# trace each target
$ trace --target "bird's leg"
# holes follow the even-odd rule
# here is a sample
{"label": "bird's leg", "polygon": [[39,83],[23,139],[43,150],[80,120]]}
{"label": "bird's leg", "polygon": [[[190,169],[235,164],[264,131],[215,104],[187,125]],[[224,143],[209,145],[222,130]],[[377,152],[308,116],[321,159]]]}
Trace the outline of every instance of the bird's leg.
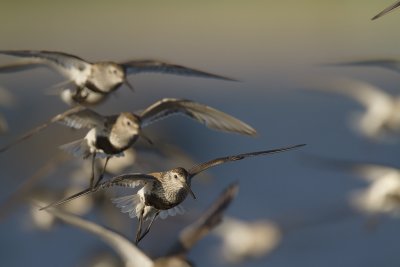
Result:
{"label": "bird's leg", "polygon": [[104,175],[108,162],[110,158],[111,157],[107,156],[105,162],[105,163],[103,167],[102,171],[95,185],[95,187],[97,187],[101,181],[103,179]]}
{"label": "bird's leg", "polygon": [[139,239],[138,242],[139,242],[148,234],[153,223],[158,215],[159,215],[160,211],[157,211],[153,217],[145,231]]}
{"label": "bird's leg", "polygon": [[74,94],[73,94],[72,98],[75,102],[80,104],[80,103],[84,102],[88,95],[89,94],[84,95],[83,93],[84,91],[84,87],[82,86],[76,86]]}
{"label": "bird's leg", "polygon": [[92,169],[90,181],[90,186],[91,190],[94,190],[94,184],[95,168],[95,163],[96,153],[94,152],[92,156]]}
{"label": "bird's leg", "polygon": [[136,237],[135,244],[139,244],[138,243],[140,239],[141,231],[143,221],[144,209],[144,207],[141,211],[139,218],[139,222],[136,234]]}

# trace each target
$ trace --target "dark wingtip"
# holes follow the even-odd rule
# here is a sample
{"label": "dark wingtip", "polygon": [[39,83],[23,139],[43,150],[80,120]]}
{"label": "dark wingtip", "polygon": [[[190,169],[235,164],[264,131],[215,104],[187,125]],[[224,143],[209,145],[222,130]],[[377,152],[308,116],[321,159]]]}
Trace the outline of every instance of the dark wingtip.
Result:
{"label": "dark wingtip", "polygon": [[222,80],[233,82],[243,82],[243,81],[238,79],[224,76],[217,75],[209,73],[207,73],[208,78],[212,78]]}
{"label": "dark wingtip", "polygon": [[99,186],[92,189],[90,188],[77,193],[71,196],[61,200],[51,203],[50,204],[39,209],[40,210],[45,210],[51,207],[55,207],[63,204],[73,200],[75,199],[94,192],[100,188],[100,186]]}
{"label": "dark wingtip", "polygon": [[299,145],[295,145],[290,148],[297,148],[302,147],[308,145],[306,144],[297,144]]}
{"label": "dark wingtip", "polygon": [[371,21],[373,21],[381,17],[381,16],[385,13],[381,12],[377,14],[371,18]]}
{"label": "dark wingtip", "polygon": [[233,78],[225,77],[226,80],[233,82],[237,82],[241,83],[245,81]]}
{"label": "dark wingtip", "polygon": [[382,11],[378,13],[378,14],[371,18],[371,20],[375,20],[389,13],[390,13],[399,7],[400,7],[400,1],[398,1],[396,2],[390,6],[386,8]]}

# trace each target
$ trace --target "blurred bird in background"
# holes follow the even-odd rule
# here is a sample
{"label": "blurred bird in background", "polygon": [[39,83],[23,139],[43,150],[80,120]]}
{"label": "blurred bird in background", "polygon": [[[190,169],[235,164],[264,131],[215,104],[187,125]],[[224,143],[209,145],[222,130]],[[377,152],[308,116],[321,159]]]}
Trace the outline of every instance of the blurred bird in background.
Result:
{"label": "blurred bird in background", "polygon": [[226,217],[224,220],[212,233],[221,238],[222,243],[220,247],[222,257],[229,263],[234,264],[240,263],[249,259],[258,258],[265,256],[279,246],[283,233],[278,224],[268,220],[248,221],[250,222],[243,221],[230,217]]}
{"label": "blurred bird in background", "polygon": [[348,97],[358,102],[365,109],[364,111],[351,114],[350,121],[350,127],[362,135],[367,137],[372,140],[381,141],[399,141],[400,125],[400,96],[393,96],[377,87],[365,82],[352,79],[339,78],[329,81],[327,81],[325,86],[321,85],[309,88],[306,90],[313,90],[328,93],[337,93]]}

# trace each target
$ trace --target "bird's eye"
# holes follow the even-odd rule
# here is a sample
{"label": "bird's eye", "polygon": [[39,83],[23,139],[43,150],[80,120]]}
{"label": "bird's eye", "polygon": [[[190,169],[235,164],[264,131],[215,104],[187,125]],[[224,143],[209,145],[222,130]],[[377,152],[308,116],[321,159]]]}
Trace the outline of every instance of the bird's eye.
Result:
{"label": "bird's eye", "polygon": [[127,125],[130,126],[131,126],[131,122],[129,121],[127,121]]}
{"label": "bird's eye", "polygon": [[174,177],[176,179],[179,177],[175,174]]}

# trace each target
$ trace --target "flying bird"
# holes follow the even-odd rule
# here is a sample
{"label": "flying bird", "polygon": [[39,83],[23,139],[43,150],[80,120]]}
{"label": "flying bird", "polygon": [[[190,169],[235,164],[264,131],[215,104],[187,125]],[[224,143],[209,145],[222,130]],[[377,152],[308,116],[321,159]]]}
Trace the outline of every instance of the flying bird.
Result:
{"label": "flying bird", "polygon": [[38,67],[49,67],[55,70],[68,79],[68,80],[58,85],[61,86],[69,86],[73,84],[74,88],[64,89],[61,94],[62,100],[70,105],[76,104],[85,105],[95,105],[105,100],[114,91],[124,84],[133,91],[133,87],[128,81],[127,76],[133,74],[146,73],[150,72],[210,78],[232,81],[237,80],[230,78],[187,67],[156,60],[149,59],[139,60],[131,60],[119,63],[111,61],[103,61],[91,63],[77,56],[61,52],[47,51],[21,50],[0,50],[0,54],[21,57],[25,59],[16,62],[0,66],[0,73],[5,73],[26,70]]}
{"label": "flying bird", "polygon": [[368,83],[350,79],[335,79],[332,84],[328,85],[311,88],[313,90],[324,92],[342,94],[356,101],[364,107],[365,111],[352,114],[351,119],[351,127],[361,134],[373,140],[382,140],[389,137],[395,137],[400,131],[400,96],[393,96],[382,90]]}
{"label": "flying bird", "polygon": [[[92,174],[90,182],[92,188],[94,185],[94,163],[96,156],[106,157],[106,161],[102,172],[104,174],[109,158],[120,154],[136,142],[139,136],[145,137],[142,133],[141,129],[159,120],[174,114],[183,114],[205,125],[209,128],[226,132],[230,132],[253,136],[256,135],[256,131],[252,127],[237,119],[229,115],[211,107],[188,100],[180,99],[165,98],[155,103],[147,108],[143,111],[136,114],[128,112],[123,112],[117,115],[103,116],[92,110],[78,106],[56,116],[46,123],[35,128],[22,136],[13,142],[0,149],[1,153],[16,144],[42,130],[47,126],[54,122],[60,122],[71,128],[80,129],[85,128],[90,130],[84,138],[61,146],[61,148],[69,152],[75,156],[86,158],[92,156]],[[99,180],[103,177],[101,174]]]}
{"label": "flying bird", "polygon": [[48,208],[47,212],[55,216],[59,219],[67,223],[97,236],[114,249],[117,254],[121,257],[127,267],[166,267],[170,266],[183,267],[188,267],[193,266],[187,260],[187,255],[194,245],[200,240],[212,231],[212,229],[220,223],[224,213],[238,193],[238,184],[230,184],[219,196],[201,216],[194,222],[183,229],[176,240],[171,243],[172,245],[166,254],[159,258],[152,259],[125,237],[118,233],[109,229],[71,214]]}
{"label": "flying bird", "polygon": [[278,224],[267,220],[260,220],[248,222],[233,218],[225,217],[224,221],[212,232],[222,240],[221,250],[221,254],[227,262],[235,264],[241,263],[248,259],[259,258],[269,253],[277,248],[283,240],[283,232]]}
{"label": "flying bird", "polygon": [[[382,164],[362,162],[311,156],[311,159],[320,166],[332,169],[351,173],[361,178],[368,183],[368,186],[362,189],[358,189],[350,194],[350,203],[353,208],[376,219],[378,215],[386,214],[398,217],[400,216],[400,169],[396,167]],[[375,224],[377,222],[371,221]]]}
{"label": "flying bird", "polygon": [[[121,209],[122,213],[128,213],[131,218],[137,217],[139,220],[138,228],[136,234],[136,244],[149,232],[155,219],[159,216],[163,219],[169,215],[172,216],[183,213],[183,209],[180,205],[186,198],[189,193],[194,198],[196,197],[191,188],[191,181],[193,177],[210,168],[221,164],[241,160],[250,157],[274,154],[290,150],[304,146],[303,144],[269,150],[254,152],[218,158],[196,165],[188,169],[180,167],[175,168],[165,171],[146,174],[134,173],[119,175],[105,182],[99,184],[94,188],[90,188],[64,199],[42,208],[54,207],[85,195],[107,188],[116,186],[133,188],[137,186],[142,186],[135,194],[116,198],[112,200],[114,204]],[[150,223],[142,234],[142,223],[150,218]]]}

